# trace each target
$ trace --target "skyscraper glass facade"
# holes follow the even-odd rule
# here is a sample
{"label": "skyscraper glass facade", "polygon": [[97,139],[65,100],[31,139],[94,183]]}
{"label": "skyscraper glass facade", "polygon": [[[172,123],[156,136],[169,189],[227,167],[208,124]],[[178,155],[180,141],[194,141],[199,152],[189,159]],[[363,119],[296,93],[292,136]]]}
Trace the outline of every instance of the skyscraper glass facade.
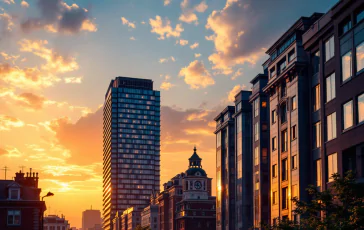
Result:
{"label": "skyscraper glass facade", "polygon": [[103,175],[103,206],[104,229],[111,229],[111,222],[118,210],[120,214],[129,207],[144,207],[148,205],[152,191],[159,192],[160,182],[160,92],[153,90],[153,82],[149,80],[122,77],[118,77],[112,80],[105,97],[104,110],[104,138]]}

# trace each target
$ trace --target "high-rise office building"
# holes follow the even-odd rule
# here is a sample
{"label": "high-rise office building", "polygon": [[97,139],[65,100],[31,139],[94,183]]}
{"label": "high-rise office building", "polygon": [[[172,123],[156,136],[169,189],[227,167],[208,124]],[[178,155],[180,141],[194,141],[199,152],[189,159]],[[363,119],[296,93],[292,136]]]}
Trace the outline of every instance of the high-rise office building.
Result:
{"label": "high-rise office building", "polygon": [[103,153],[103,229],[107,230],[112,229],[112,222],[117,212],[122,213],[131,206],[144,208],[149,204],[149,200],[153,190],[159,193],[160,181],[160,92],[153,90],[153,80],[122,77],[118,77],[111,81],[105,96],[103,122]]}
{"label": "high-rise office building", "polygon": [[217,190],[216,223],[216,230],[235,230],[235,154],[235,120],[233,117],[235,110],[235,106],[228,106],[214,119],[216,122],[216,158]]}
{"label": "high-rise office building", "polygon": [[91,210],[86,210],[82,212],[82,229],[84,230],[88,230],[95,227],[95,225],[100,225],[101,223],[101,214],[100,210],[96,210],[90,209]]}

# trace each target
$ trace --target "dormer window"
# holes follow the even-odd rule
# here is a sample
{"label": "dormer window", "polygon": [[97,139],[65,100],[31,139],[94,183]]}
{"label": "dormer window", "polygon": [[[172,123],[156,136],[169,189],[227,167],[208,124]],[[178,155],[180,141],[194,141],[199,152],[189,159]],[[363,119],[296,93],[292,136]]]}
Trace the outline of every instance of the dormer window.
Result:
{"label": "dormer window", "polygon": [[20,189],[18,188],[9,188],[9,200],[20,200]]}

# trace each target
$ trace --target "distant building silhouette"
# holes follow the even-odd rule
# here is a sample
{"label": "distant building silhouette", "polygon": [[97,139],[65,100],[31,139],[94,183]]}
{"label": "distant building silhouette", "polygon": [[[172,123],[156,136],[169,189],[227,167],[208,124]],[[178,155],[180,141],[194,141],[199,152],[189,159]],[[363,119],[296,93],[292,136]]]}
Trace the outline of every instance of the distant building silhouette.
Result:
{"label": "distant building silhouette", "polygon": [[102,220],[101,219],[101,214],[100,210],[95,210],[89,209],[91,210],[86,210],[82,212],[82,230],[89,230],[96,227],[94,226],[96,225],[101,225]]}
{"label": "distant building silhouette", "polygon": [[16,174],[15,180],[0,180],[0,229],[29,230],[29,229],[36,230],[41,230],[41,223],[44,211],[46,210],[45,202],[40,200],[40,196],[41,190],[38,186],[38,179],[39,181],[38,173],[30,172],[25,174],[21,171]]}
{"label": "distant building silhouette", "polygon": [[153,90],[153,80],[122,77],[118,77],[111,81],[105,96],[104,108],[103,141],[104,145],[103,162],[103,216],[104,220],[103,225],[104,230],[108,230],[113,229],[113,221],[117,212],[120,214],[130,207],[139,208],[145,208],[148,204],[152,190],[159,192],[160,180],[160,92]]}
{"label": "distant building silhouette", "polygon": [[49,215],[44,217],[44,230],[66,230],[70,229],[70,225],[68,221],[69,220],[66,220],[65,216],[51,215]]}

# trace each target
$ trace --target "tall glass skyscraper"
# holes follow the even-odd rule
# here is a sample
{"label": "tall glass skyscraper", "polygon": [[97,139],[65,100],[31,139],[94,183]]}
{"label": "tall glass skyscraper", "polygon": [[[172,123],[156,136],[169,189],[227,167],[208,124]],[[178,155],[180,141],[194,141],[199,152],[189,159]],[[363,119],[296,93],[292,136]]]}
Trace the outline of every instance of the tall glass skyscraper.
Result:
{"label": "tall glass skyscraper", "polygon": [[159,192],[160,184],[160,92],[153,90],[153,80],[122,77],[116,77],[109,85],[105,98],[103,116],[103,208],[103,219],[104,217],[103,229],[107,230],[112,229],[112,221],[117,212],[120,214],[129,207],[144,207],[148,205],[152,191]]}

